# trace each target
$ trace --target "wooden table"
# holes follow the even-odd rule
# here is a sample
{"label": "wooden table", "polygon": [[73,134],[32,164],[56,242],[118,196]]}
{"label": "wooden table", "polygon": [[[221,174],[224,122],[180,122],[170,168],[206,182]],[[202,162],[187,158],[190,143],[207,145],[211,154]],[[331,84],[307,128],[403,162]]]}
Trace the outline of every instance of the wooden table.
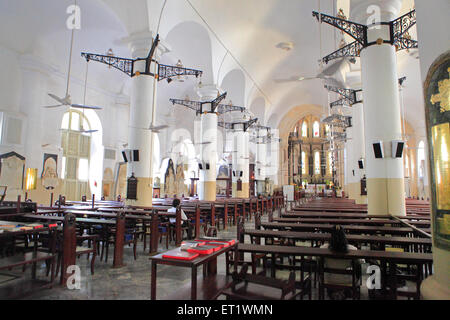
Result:
{"label": "wooden table", "polygon": [[[391,278],[391,283],[397,283],[396,278],[396,264],[417,265],[416,290],[416,296],[420,297],[420,285],[423,278],[423,265],[432,264],[433,258],[431,253],[392,252],[388,251],[362,250],[350,250],[345,254],[338,254],[333,252],[327,248],[316,248],[292,246],[260,245],[239,243],[236,249],[239,252],[248,252],[254,254],[269,254],[272,258],[272,277],[275,277],[275,255],[300,256],[302,259],[306,256],[310,256],[322,258],[349,259],[360,259],[379,260],[381,263],[381,267],[383,290],[387,288],[387,278]],[[394,284],[391,288],[392,296],[397,299],[397,288]]]}
{"label": "wooden table", "polygon": [[[163,258],[162,256],[167,253],[179,251],[179,248],[156,255],[150,258],[152,266],[151,275],[151,299],[156,301],[157,275],[157,265],[160,264],[180,267],[191,268],[191,281],[190,296],[191,300],[197,300],[197,298],[208,300],[216,298],[219,294],[222,288],[217,288],[217,290],[206,292],[202,289],[201,296],[197,297],[197,268],[200,266],[204,266],[203,271],[203,279],[206,284],[210,284],[212,286],[217,285],[217,257],[222,254],[226,254],[226,265],[228,265],[228,256],[227,251],[234,250],[235,244],[221,249],[218,251],[208,255],[200,256],[190,261]],[[201,288],[205,290],[209,288]],[[212,280],[214,281],[207,281]]]}
{"label": "wooden table", "polygon": [[[309,218],[289,217],[284,218],[273,218],[273,221],[278,222],[286,222],[309,223],[324,223],[346,225],[352,224],[357,225],[374,225],[393,224],[397,225],[402,223],[392,219],[385,219],[381,218],[377,219],[376,218],[372,219],[350,219],[328,218]],[[409,221],[409,223],[418,227],[425,227],[430,228],[430,221],[426,221],[420,220],[422,221]]]}
{"label": "wooden table", "polygon": [[[375,226],[351,225],[346,225],[344,228],[347,232],[352,233],[358,233],[377,234],[375,233],[385,234],[400,235],[411,234],[415,232],[412,228],[406,227],[397,227]],[[318,223],[314,224],[298,223],[269,223],[261,223],[261,227],[265,229],[275,229],[284,230],[288,229],[302,231],[313,231],[318,230],[325,231],[329,231],[335,226],[330,224],[322,224]],[[423,229],[424,231],[429,232],[429,229]]]}
{"label": "wooden table", "polygon": [[[390,218],[393,216],[387,215],[369,215],[365,213],[344,213],[322,212],[307,212],[291,211],[286,212],[281,214],[282,217],[299,218],[343,218],[341,219],[348,218],[355,219],[359,218],[364,219],[377,219]],[[409,215],[405,216],[402,216],[398,218],[409,220],[428,220],[432,219],[428,216],[413,215]]]}
{"label": "wooden table", "polygon": [[[30,292],[21,292],[20,291],[23,290],[29,290],[33,291],[37,289],[50,288],[53,286],[55,275],[56,250],[54,246],[48,249],[48,253],[41,250],[38,245],[39,241],[39,234],[48,232],[49,236],[48,241],[53,244],[56,243],[56,233],[57,231],[55,227],[45,227],[28,230],[10,231],[6,229],[0,233],[0,240],[11,237],[26,236],[31,236],[34,243],[31,251],[10,256],[0,259],[0,271],[5,270],[10,270],[16,267],[24,267],[27,265],[31,264],[31,280],[26,280],[26,279],[19,284],[15,283],[14,288],[10,286],[2,286],[0,289],[0,295],[2,299],[18,298],[15,296],[10,296],[12,292],[19,291],[21,293],[18,294],[25,294]],[[51,264],[50,271],[50,281],[36,280],[37,267],[37,263],[41,263],[46,262]],[[13,224],[27,226],[27,223],[21,222],[1,221],[0,224]],[[16,286],[20,286],[21,290],[18,290]]]}
{"label": "wooden table", "polygon": [[[391,245],[412,246],[425,246],[431,248],[432,240],[427,238],[396,237],[375,236],[365,235],[350,234],[346,236],[349,243],[359,244],[363,243],[380,244],[383,246],[387,244]],[[331,237],[330,233],[319,233],[307,232],[285,231],[260,230],[244,230],[244,234],[248,235],[252,238],[288,239],[296,241],[329,241]]]}

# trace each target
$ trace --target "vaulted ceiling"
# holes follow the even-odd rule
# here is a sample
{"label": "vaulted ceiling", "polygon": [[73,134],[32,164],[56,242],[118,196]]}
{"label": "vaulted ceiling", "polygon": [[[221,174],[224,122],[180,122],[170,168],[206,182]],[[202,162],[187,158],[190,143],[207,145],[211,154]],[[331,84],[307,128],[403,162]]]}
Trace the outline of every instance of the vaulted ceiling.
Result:
{"label": "vaulted ceiling", "polygon": [[[276,126],[291,109],[301,105],[316,105],[326,110],[330,97],[323,87],[323,81],[318,79],[298,82],[278,83],[273,80],[295,77],[312,77],[320,73],[319,58],[337,49],[341,34],[324,24],[321,28],[310,12],[317,10],[333,15],[341,6],[349,16],[349,0],[179,0],[78,0],[82,13],[82,29],[76,33],[74,63],[74,75],[82,79],[85,64],[77,53],[84,51],[104,53],[111,47],[116,55],[130,56],[130,49],[120,40],[131,34],[145,31],[160,32],[163,44],[172,50],[161,58],[163,63],[175,63],[180,58],[185,66],[197,68],[204,70],[203,83],[215,83],[229,94],[228,98],[234,103],[248,107],[266,123]],[[65,27],[66,9],[75,0],[0,0],[0,44],[20,53],[34,52],[64,72],[66,68],[70,33]],[[413,52],[399,52],[398,56],[399,76],[408,76],[404,97],[406,119],[414,128],[424,128],[419,64]],[[101,65],[92,65],[91,73],[95,84],[114,93],[128,92],[129,79],[119,72],[113,72]],[[195,80],[190,79],[181,84],[169,84],[161,82],[157,104],[168,105],[168,99],[174,97],[195,96]],[[336,77],[345,82],[347,77],[357,84],[359,75],[359,61],[354,65],[349,65]],[[401,14],[413,8],[413,0],[404,0]],[[276,47],[281,42],[292,42],[292,49],[288,51]]]}

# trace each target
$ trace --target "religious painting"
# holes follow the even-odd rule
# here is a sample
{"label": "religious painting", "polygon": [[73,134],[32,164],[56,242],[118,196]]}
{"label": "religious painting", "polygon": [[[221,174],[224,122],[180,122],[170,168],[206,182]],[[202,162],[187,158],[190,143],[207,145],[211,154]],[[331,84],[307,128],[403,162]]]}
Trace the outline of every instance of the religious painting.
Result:
{"label": "religious painting", "polygon": [[229,171],[228,166],[223,165],[219,167],[217,178],[228,178],[228,175]]}
{"label": "religious painting", "polygon": [[7,186],[8,192],[8,198],[14,201],[18,194],[22,194],[24,180],[25,168],[25,158],[17,153],[15,152],[12,152],[0,155],[0,185]]}
{"label": "religious painting", "polygon": [[449,250],[450,246],[450,169],[449,161],[450,139],[450,50],[437,59],[430,68],[424,87],[425,105],[430,163],[430,168],[433,224],[434,222],[434,245],[439,248]]}
{"label": "religious painting", "polygon": [[57,162],[57,158],[59,157],[55,154],[49,154],[45,153],[44,155],[43,162],[43,167],[41,177],[43,187],[48,190],[52,190],[57,187],[58,183]]}
{"label": "religious painting", "polygon": [[160,188],[161,186],[160,179],[161,178],[157,177],[154,179],[154,183],[153,188]]}
{"label": "religious painting", "polygon": [[223,165],[219,167],[217,178],[219,179],[216,182],[216,193],[222,195],[226,195],[227,193],[227,181],[222,179],[227,179],[229,178],[228,173],[229,173],[229,169],[228,166],[224,165]]}
{"label": "religious painting", "polygon": [[174,165],[172,159],[169,159],[167,168],[165,173],[164,180],[164,192],[168,197],[172,197],[176,193],[176,189],[175,178],[176,177],[175,172]]}

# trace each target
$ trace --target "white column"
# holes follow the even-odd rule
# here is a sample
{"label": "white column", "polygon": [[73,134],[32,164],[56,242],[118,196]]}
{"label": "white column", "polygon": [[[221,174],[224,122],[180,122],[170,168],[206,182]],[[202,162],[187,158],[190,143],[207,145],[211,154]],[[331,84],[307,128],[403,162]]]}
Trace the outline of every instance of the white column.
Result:
{"label": "white column", "polygon": [[[152,132],[144,129],[149,127],[152,121],[154,105],[153,104],[156,96],[157,80],[150,76],[146,75],[137,75],[131,79],[132,81],[129,127],[128,140],[129,138],[128,148],[132,150],[139,150],[139,162],[129,162],[127,168],[127,178],[133,174],[138,179],[137,200],[127,200],[127,203],[133,205],[152,206],[152,192],[153,182],[152,157]],[[128,39],[133,58],[146,57],[152,44],[152,36],[150,32],[149,33],[133,36]],[[135,71],[145,72],[145,60],[135,64]],[[156,63],[152,63],[151,72],[155,72],[157,69]]]}
{"label": "white column", "polygon": [[367,204],[367,196],[361,196],[361,180],[365,173],[365,169],[360,169],[358,163],[359,159],[363,159],[364,165],[366,166],[364,158],[365,158],[364,122],[363,111],[363,103],[357,103],[352,106],[352,128],[347,128],[347,134],[349,129],[350,129],[352,140],[348,141],[347,158],[348,190],[350,199],[354,199],[357,204]]}
{"label": "white column", "polygon": [[[201,133],[202,137],[201,146],[201,160],[204,168],[200,170],[199,185],[202,185],[199,189],[199,200],[216,201],[216,184],[217,170],[216,166],[217,160],[217,135],[218,137],[217,129],[218,117],[216,113],[211,113],[211,104],[204,104],[203,114],[201,116]],[[217,86],[213,85],[207,85],[198,89],[198,93],[202,101],[211,101],[217,98],[218,94]]]}
{"label": "white column", "polygon": [[[43,153],[58,154],[58,162],[63,161],[56,145],[46,145],[51,142],[44,142],[46,123],[44,122],[46,109],[43,108],[47,101],[48,84],[49,74],[53,71],[51,67],[42,63],[38,58],[31,55],[24,55],[20,57],[20,62],[22,70],[22,95],[20,103],[20,111],[26,115],[26,128],[24,142],[24,155],[26,163],[26,168],[33,168],[38,169],[37,176],[36,190],[28,191],[28,198],[41,204],[48,204],[50,197],[50,193],[54,191],[55,197],[61,193],[62,183],[58,179],[58,185],[52,190],[46,190],[42,184],[41,180],[43,165]],[[45,148],[41,147],[46,144]],[[56,171],[61,174],[60,170]],[[56,126],[59,128],[60,124]]]}
{"label": "white column", "polygon": [[[235,128],[233,143],[233,150],[236,151],[233,155],[233,170],[236,174],[232,176],[233,188],[233,197],[242,198],[249,198],[249,133],[243,131],[243,125],[239,125],[239,128]],[[239,179],[242,184],[242,190],[237,191],[237,183]],[[240,172],[242,172],[242,177],[240,176]]]}
{"label": "white column", "polygon": [[[388,43],[382,43],[369,46],[361,51],[362,84],[364,103],[364,123],[366,150],[368,205],[368,214],[389,215],[406,215],[405,202],[403,158],[393,158],[391,152],[391,141],[402,139],[401,115],[399,95],[396,50],[394,46]],[[377,1],[360,1],[359,18],[356,22],[367,24],[367,6],[373,4],[381,8],[381,21],[390,21],[398,16],[402,1],[392,0],[381,3]],[[368,43],[379,40],[377,39],[389,40],[389,29],[386,25],[368,29]],[[380,141],[384,144],[384,157],[376,160],[373,149],[373,144]]]}
{"label": "white column", "polygon": [[257,188],[256,193],[259,194],[265,193],[266,166],[267,148],[265,143],[260,142],[267,136],[267,132],[264,128],[264,130],[259,130],[258,135],[260,143],[257,143],[256,147],[257,147],[256,157],[255,174],[255,180],[257,181],[256,186]]}

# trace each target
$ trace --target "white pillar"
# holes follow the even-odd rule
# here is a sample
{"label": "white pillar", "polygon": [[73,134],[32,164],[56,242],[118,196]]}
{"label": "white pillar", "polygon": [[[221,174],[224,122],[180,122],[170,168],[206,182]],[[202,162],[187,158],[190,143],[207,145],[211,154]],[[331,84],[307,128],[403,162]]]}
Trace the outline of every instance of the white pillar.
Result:
{"label": "white pillar", "polygon": [[[157,80],[151,76],[145,75],[137,75],[132,78],[131,100],[128,139],[128,148],[132,150],[139,150],[139,162],[129,162],[127,168],[127,178],[133,174],[138,179],[137,196],[137,200],[127,200],[127,203],[133,205],[148,206],[152,205],[153,174],[152,165],[152,146],[154,146],[152,132],[144,129],[149,127],[152,122],[154,105],[153,104],[156,96]],[[152,36],[150,32],[149,33],[133,36],[128,39],[133,58],[146,57],[152,44]],[[145,72],[145,61],[141,61],[135,64],[135,71]],[[151,72],[155,72],[157,69],[156,63],[152,63],[151,68]]]}
{"label": "white pillar", "polygon": [[[43,167],[43,159],[44,153],[54,154],[58,154],[58,162],[62,161],[56,144],[41,147],[51,142],[44,142],[46,123],[44,122],[46,109],[42,107],[46,104],[47,98],[49,73],[53,72],[51,67],[42,63],[38,58],[31,55],[24,55],[20,57],[20,61],[22,72],[22,95],[20,103],[20,111],[27,116],[24,143],[24,155],[26,164],[26,168],[33,168],[38,169],[37,174],[36,190],[28,191],[28,198],[40,204],[48,204],[50,197],[50,193],[54,191],[55,197],[62,192],[62,182],[58,178],[58,183],[54,190],[46,190],[42,184],[41,178]],[[55,127],[60,128],[60,123]],[[61,174],[60,170],[56,171]]]}
{"label": "white pillar", "polygon": [[[203,106],[204,110],[201,116],[201,133],[202,139],[201,144],[201,160],[204,168],[200,170],[199,191],[199,200],[216,201],[216,184],[217,170],[216,166],[217,160],[217,141],[218,131],[217,129],[218,117],[216,113],[211,112],[211,104],[204,104]],[[215,85],[207,85],[198,89],[198,93],[200,97],[201,101],[211,101],[217,98],[218,90]]]}
{"label": "white pillar", "polygon": [[367,196],[361,194],[361,180],[365,173],[365,169],[359,169],[358,160],[362,159],[365,166],[365,151],[364,128],[363,105],[362,103],[357,103],[352,106],[352,128],[347,128],[347,137],[350,129],[351,140],[348,141],[347,158],[347,164],[348,186],[349,198],[354,200],[358,204],[367,204]]}
{"label": "white pillar", "polygon": [[[236,151],[233,155],[233,171],[236,173],[232,175],[233,189],[233,197],[242,198],[249,198],[249,133],[243,130],[243,125],[237,125],[239,126],[234,133],[233,145],[233,150]],[[242,184],[242,190],[237,190],[237,183],[239,179]],[[242,177],[240,176],[240,172],[242,172]]]}
{"label": "white pillar", "polygon": [[257,194],[261,194],[265,193],[266,166],[267,149],[266,144],[260,142],[267,136],[267,132],[264,128],[264,130],[259,130],[258,134],[259,140],[258,138],[259,143],[256,144],[257,149],[256,154],[255,177],[257,190],[256,191]]}
{"label": "white pillar", "polygon": [[[399,96],[396,51],[395,47],[388,43],[382,43],[369,46],[361,50],[362,85],[364,102],[364,124],[366,147],[366,151],[368,203],[368,214],[383,215],[387,214],[398,215],[406,215],[405,202],[403,158],[393,158],[391,152],[391,141],[396,140],[402,140],[401,115]],[[367,11],[368,5],[374,4],[381,7],[381,21],[390,21],[397,17],[401,6],[401,1],[392,0],[381,3],[377,1],[360,1],[361,5],[351,13],[355,13],[359,9],[359,23],[367,24]],[[389,29],[386,25],[368,29],[368,43],[372,42],[378,39],[389,40]],[[384,144],[384,157],[376,160],[373,149],[373,144],[380,141]]]}

